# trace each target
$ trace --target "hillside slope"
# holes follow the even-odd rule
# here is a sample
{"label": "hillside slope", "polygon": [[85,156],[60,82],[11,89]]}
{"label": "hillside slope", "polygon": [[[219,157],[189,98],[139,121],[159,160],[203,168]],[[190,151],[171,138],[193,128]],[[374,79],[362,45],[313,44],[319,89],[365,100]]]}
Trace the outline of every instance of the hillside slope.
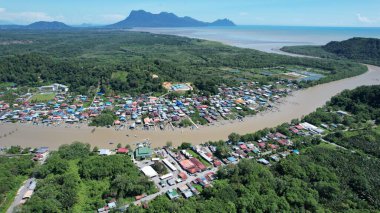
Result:
{"label": "hillside slope", "polygon": [[337,59],[347,59],[352,60],[358,62],[380,66],[380,39],[372,38],[352,38],[347,40],[339,42],[335,41],[330,42],[323,46],[291,46],[283,47],[281,50],[292,53],[312,56],[324,58]]}

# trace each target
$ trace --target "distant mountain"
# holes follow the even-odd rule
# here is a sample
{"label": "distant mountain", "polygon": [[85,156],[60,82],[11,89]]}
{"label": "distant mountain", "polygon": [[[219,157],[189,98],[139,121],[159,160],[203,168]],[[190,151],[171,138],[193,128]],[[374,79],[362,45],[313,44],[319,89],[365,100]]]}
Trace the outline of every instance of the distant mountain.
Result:
{"label": "distant mountain", "polygon": [[[219,26],[236,26],[231,20],[225,19],[219,19],[211,23],[207,22],[200,21],[190,17],[179,17],[175,14],[166,12],[162,12],[158,14],[154,14],[143,10],[133,10],[130,14],[126,19],[117,23],[103,27],[112,28],[121,28],[144,27],[196,27]],[[53,30],[70,29],[78,27],[80,28],[89,27],[102,27],[99,25],[86,24],[71,26],[69,26],[64,23],[56,21],[50,22],[44,21],[40,21],[27,25],[0,25],[0,29],[24,29],[47,30]]]}
{"label": "distant mountain", "polygon": [[227,19],[219,19],[209,24],[209,26],[236,26],[231,20]]}
{"label": "distant mountain", "polygon": [[39,21],[26,26],[23,28],[31,29],[46,30],[50,30],[55,29],[53,30],[60,29],[70,29],[71,27],[61,22],[53,21],[54,22]]}
{"label": "distant mountain", "polygon": [[124,20],[114,24],[107,26],[113,28],[120,28],[143,27],[194,27],[217,26],[236,26],[232,21],[226,19],[220,20],[210,23],[197,20],[190,17],[179,17],[172,13],[162,12],[158,14],[154,14],[143,10],[139,10],[137,11],[132,11],[128,17]]}

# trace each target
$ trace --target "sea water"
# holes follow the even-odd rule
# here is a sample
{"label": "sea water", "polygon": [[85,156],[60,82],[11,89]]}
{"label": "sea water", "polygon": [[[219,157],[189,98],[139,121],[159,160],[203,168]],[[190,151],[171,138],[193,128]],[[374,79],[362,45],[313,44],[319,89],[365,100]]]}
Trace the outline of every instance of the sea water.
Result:
{"label": "sea water", "polygon": [[340,41],[355,37],[365,37],[380,38],[380,28],[339,27],[313,27],[291,26],[236,26],[234,27],[209,27],[187,28],[135,28],[134,31],[141,31],[164,34],[183,36],[217,41],[240,47],[257,49],[268,52],[272,52],[284,46],[303,45],[323,45],[331,41]]}

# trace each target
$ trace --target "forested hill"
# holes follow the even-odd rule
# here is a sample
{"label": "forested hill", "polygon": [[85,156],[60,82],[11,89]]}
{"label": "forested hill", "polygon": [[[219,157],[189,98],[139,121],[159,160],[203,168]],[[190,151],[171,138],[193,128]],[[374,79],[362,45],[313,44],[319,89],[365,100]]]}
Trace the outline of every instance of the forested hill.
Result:
{"label": "forested hill", "polygon": [[372,61],[376,64],[380,64],[380,39],[370,38],[353,38],[345,41],[339,42],[333,41],[322,47],[326,51],[335,54],[341,57],[346,57],[344,58],[360,61],[367,61],[371,62]]}
{"label": "forested hill", "polygon": [[288,52],[293,53],[313,56],[327,58],[342,59],[346,59],[353,60],[358,62],[376,65],[380,65],[380,39],[372,38],[354,38],[340,42],[334,41],[330,42],[323,46],[295,46],[285,47],[281,50]]}

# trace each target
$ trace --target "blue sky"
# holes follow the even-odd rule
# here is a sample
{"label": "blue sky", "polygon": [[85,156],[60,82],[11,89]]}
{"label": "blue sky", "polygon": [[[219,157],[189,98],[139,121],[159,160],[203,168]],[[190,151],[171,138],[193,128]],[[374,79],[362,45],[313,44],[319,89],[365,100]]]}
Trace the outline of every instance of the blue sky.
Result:
{"label": "blue sky", "polygon": [[96,24],[109,24],[122,20],[129,14],[131,10],[142,9],[156,13],[163,11],[172,12],[180,16],[190,16],[197,19],[205,21],[213,21],[219,18],[228,18],[241,25],[268,25],[311,26],[347,26],[370,27],[380,27],[380,0],[182,0],[72,0],[0,0],[0,23],[26,24],[40,20],[49,21],[56,20],[71,24],[91,23]]}

